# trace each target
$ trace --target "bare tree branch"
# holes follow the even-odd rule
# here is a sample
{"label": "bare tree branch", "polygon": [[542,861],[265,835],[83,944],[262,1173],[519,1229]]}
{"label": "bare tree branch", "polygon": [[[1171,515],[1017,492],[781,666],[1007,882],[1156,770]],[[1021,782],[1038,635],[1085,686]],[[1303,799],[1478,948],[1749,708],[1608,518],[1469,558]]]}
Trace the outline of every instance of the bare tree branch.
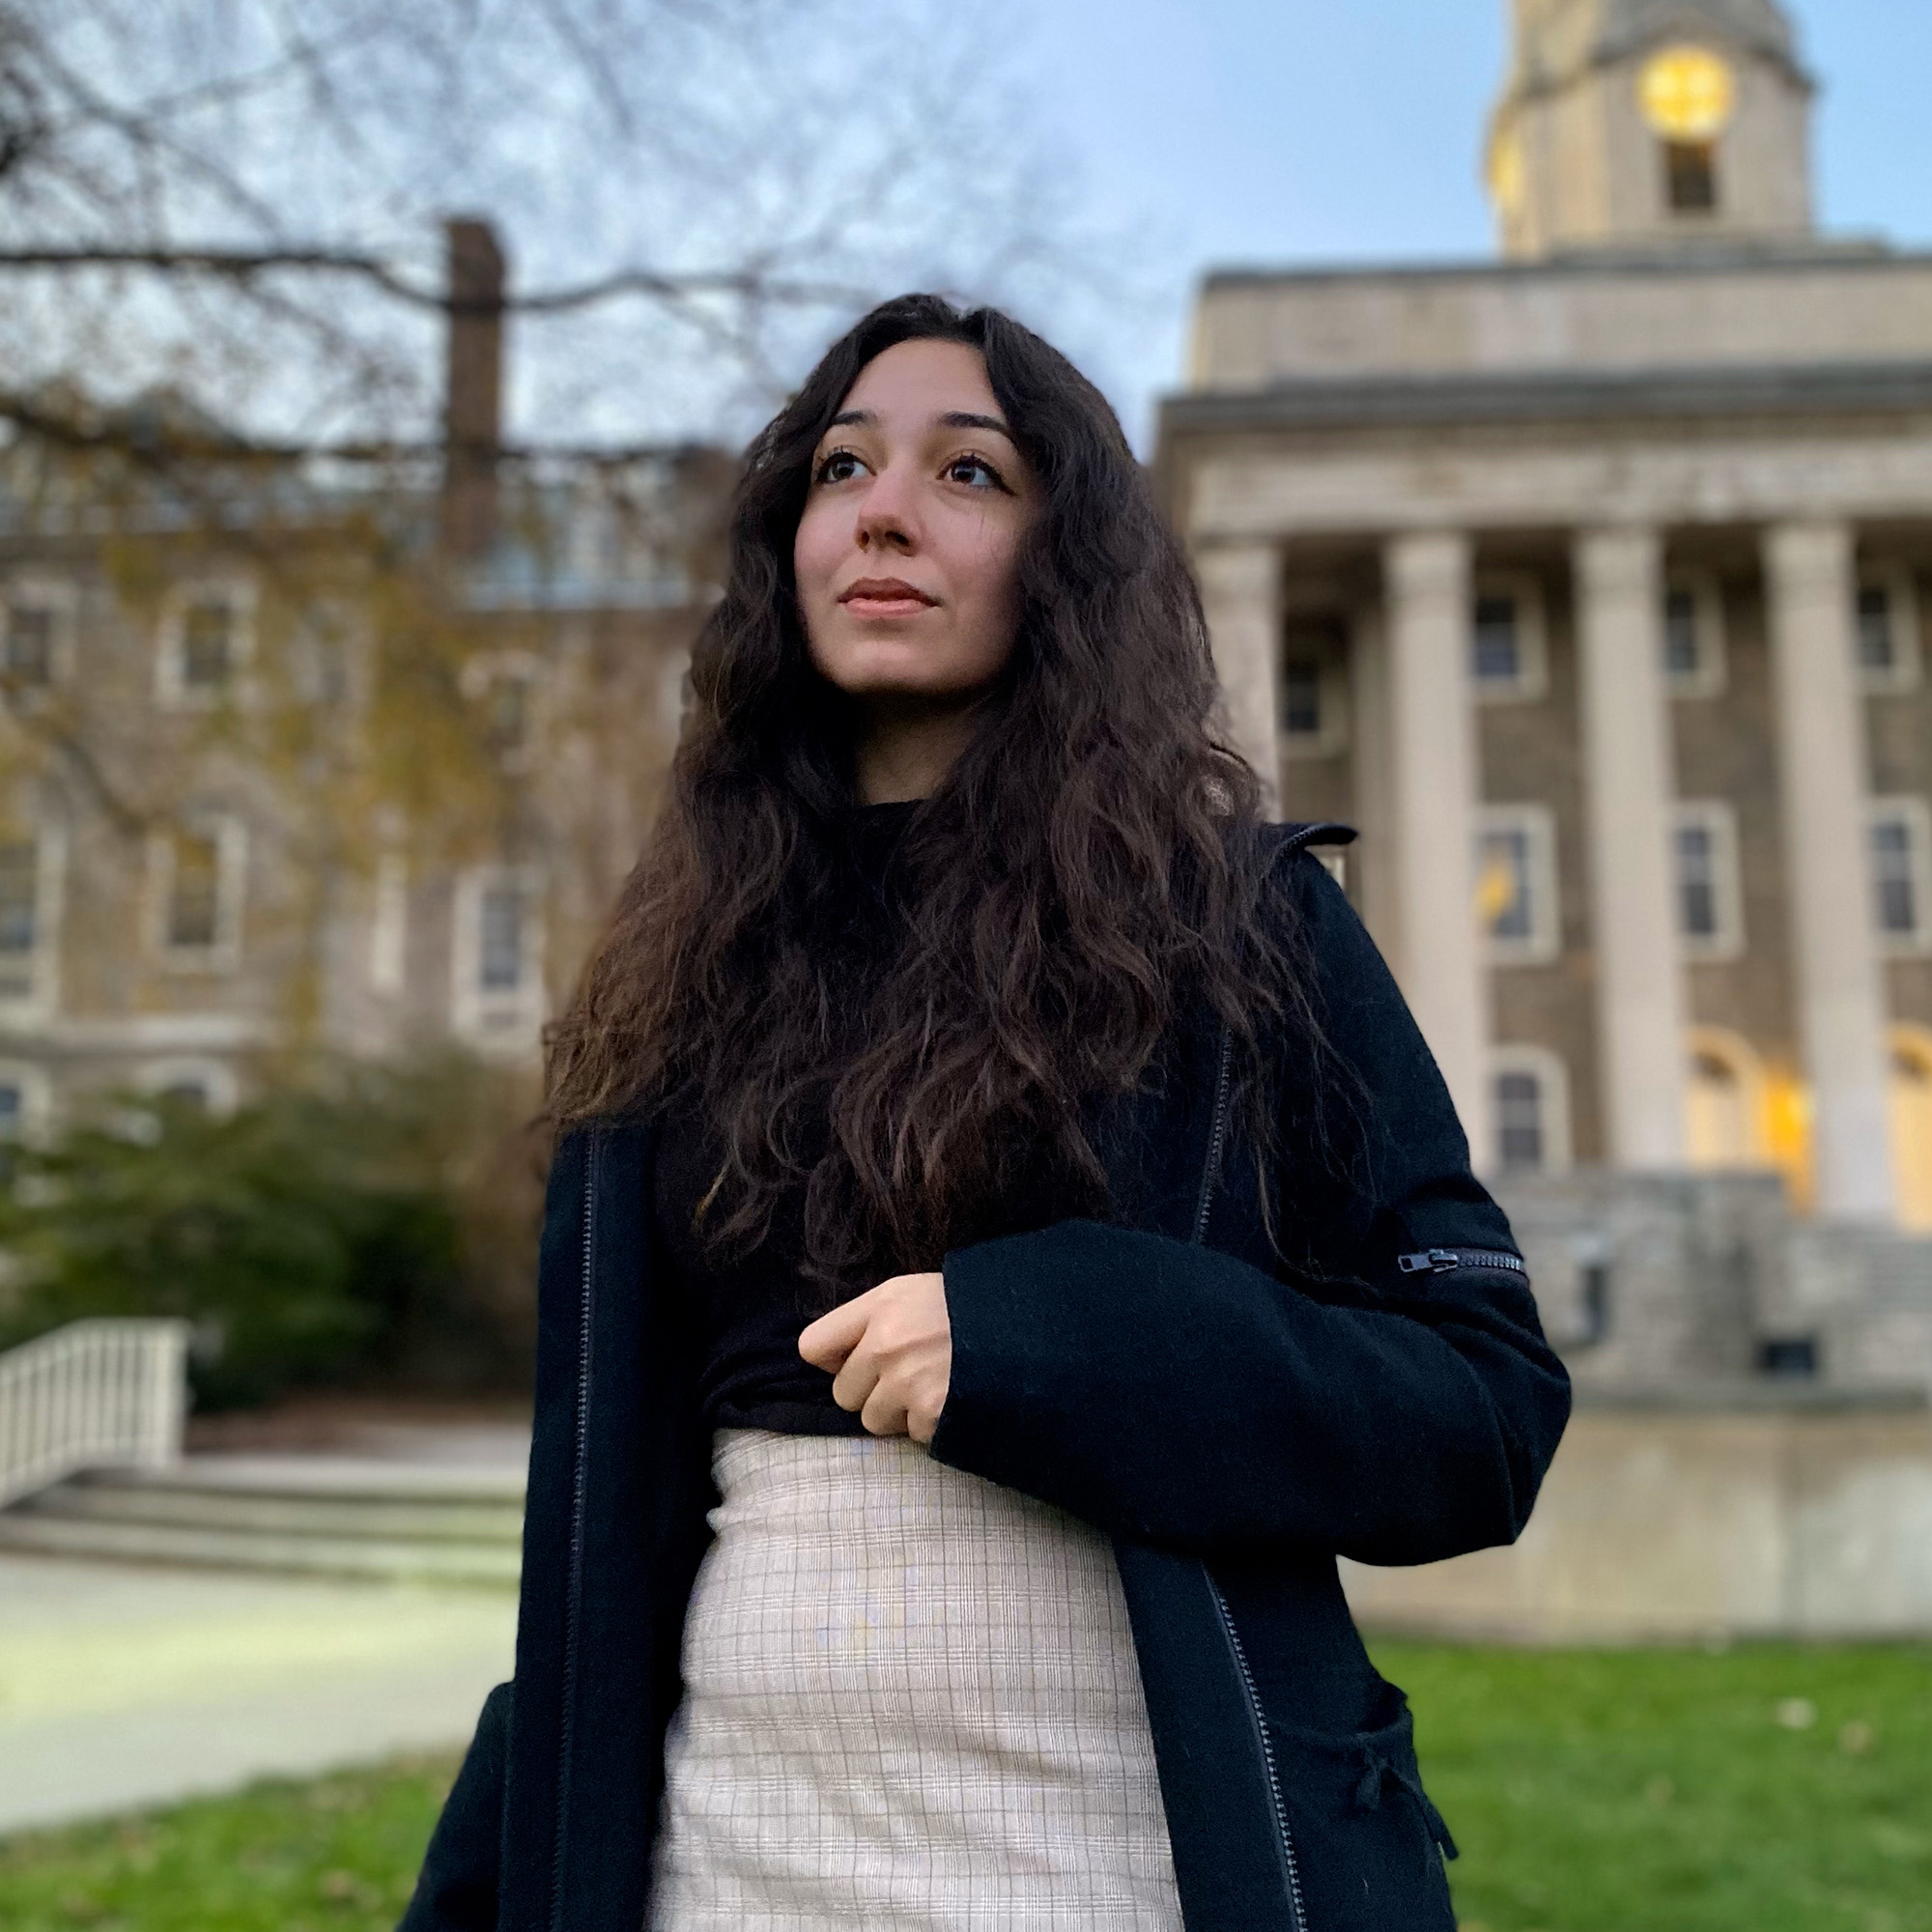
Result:
{"label": "bare tree branch", "polygon": [[899,0],[895,34],[881,38],[869,0],[0,0],[1,363],[20,390],[56,377],[114,395],[166,386],[272,443],[303,427],[333,442],[435,420],[435,344],[425,326],[453,312],[440,282],[439,224],[448,212],[478,210],[496,224],[518,270],[503,314],[555,324],[518,342],[512,415],[572,413],[568,440],[633,442],[648,420],[664,434],[747,429],[835,326],[887,293],[919,285],[1011,298],[1012,286],[1094,280],[1060,230],[1034,127],[1004,80],[1019,0]]}
{"label": "bare tree branch", "polygon": [[766,273],[756,268],[675,272],[629,268],[577,284],[505,297],[500,303],[463,302],[440,288],[413,282],[378,256],[328,247],[229,248],[83,245],[0,248],[0,270],[36,270],[129,268],[168,274],[204,274],[244,281],[275,272],[312,272],[353,275],[413,306],[444,314],[480,313],[557,314],[589,307],[626,295],[671,301],[711,295],[820,307],[851,305],[870,300],[872,292],[852,283],[805,280]]}

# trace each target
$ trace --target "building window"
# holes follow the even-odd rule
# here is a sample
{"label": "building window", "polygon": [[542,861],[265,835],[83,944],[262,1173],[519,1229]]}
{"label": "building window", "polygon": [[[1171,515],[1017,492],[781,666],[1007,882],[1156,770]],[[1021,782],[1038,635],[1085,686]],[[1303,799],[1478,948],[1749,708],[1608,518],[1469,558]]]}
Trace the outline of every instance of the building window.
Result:
{"label": "building window", "polygon": [[1884,694],[1911,690],[1918,682],[1920,655],[1917,587],[1911,573],[1900,569],[1871,571],[1861,577],[1856,592],[1856,628],[1857,659],[1861,682],[1867,691]]}
{"label": "building window", "polygon": [[369,975],[371,990],[385,997],[403,993],[407,980],[408,934],[410,901],[408,862],[402,854],[388,853],[379,859],[375,874],[370,937]]}
{"label": "building window", "polygon": [[1819,1372],[1819,1350],[1817,1337],[1807,1335],[1766,1339],[1758,1343],[1757,1352],[1759,1372],[1767,1377],[1783,1379],[1807,1379],[1816,1378]]}
{"label": "building window", "polygon": [[0,978],[11,979],[14,963],[31,957],[37,948],[39,920],[39,853],[37,840],[11,839],[0,844]]}
{"label": "building window", "polygon": [[1928,924],[1928,847],[1932,847],[1926,804],[1918,798],[1873,800],[1868,810],[1868,836],[1875,919],[1881,945],[1888,952],[1915,953],[1927,951],[1932,939]]}
{"label": "building window", "polygon": [[1515,684],[1521,676],[1521,641],[1518,602],[1507,594],[1493,593],[1478,597],[1474,610],[1474,671],[1479,684]]}
{"label": "building window", "polygon": [[1708,959],[1735,956],[1743,948],[1742,898],[1739,882],[1735,811],[1727,801],[1683,802],[1675,808],[1673,832],[1680,941],[1687,955]]}
{"label": "building window", "polygon": [[57,835],[43,829],[39,833],[0,835],[0,1005],[11,1009],[46,1007],[52,998],[64,844]]}
{"label": "building window", "polygon": [[172,950],[213,948],[220,932],[220,850],[217,838],[189,832],[178,835],[174,842],[171,888],[168,902],[166,945]]}
{"label": "building window", "polygon": [[1471,612],[1471,668],[1478,696],[1487,701],[1513,701],[1541,697],[1547,687],[1547,651],[1545,617],[1540,586],[1530,578],[1485,576],[1477,581]]}
{"label": "building window", "polygon": [[246,858],[246,833],[240,820],[221,813],[196,816],[152,841],[150,862],[156,949],[170,966],[194,970],[230,970],[239,963]]}
{"label": "building window", "polygon": [[188,691],[217,693],[226,687],[235,667],[236,612],[227,602],[203,599],[189,605],[183,618],[182,654],[182,682]]}
{"label": "building window", "polygon": [[133,1083],[140,1093],[186,1111],[203,1113],[218,1118],[233,1114],[240,1101],[240,1089],[233,1069],[220,1061],[194,1059],[154,1061],[142,1068]]}
{"label": "building window", "polygon": [[1498,964],[1546,963],[1560,952],[1560,923],[1556,893],[1553,825],[1548,807],[1526,805],[1485,807],[1479,814],[1477,882],[1479,910],[1488,935],[1490,957]]}
{"label": "building window", "polygon": [[485,889],[479,900],[479,989],[486,995],[514,994],[524,985],[528,969],[526,929],[530,912],[523,888],[513,883],[497,883]]}
{"label": "building window", "polygon": [[0,689],[11,701],[29,701],[63,679],[71,654],[77,602],[71,584],[24,580],[9,586],[0,602]]}
{"label": "building window", "polygon": [[1713,140],[1666,140],[1662,145],[1667,207],[1676,214],[1704,214],[1714,213],[1719,207],[1717,150]]}
{"label": "building window", "polygon": [[1292,660],[1284,665],[1282,694],[1282,725],[1287,736],[1305,740],[1319,738],[1322,730],[1321,673],[1320,665],[1306,660]]}
{"label": "building window", "polygon": [[474,706],[481,747],[496,761],[510,769],[519,769],[526,762],[534,742],[541,665],[526,653],[504,652],[472,659],[463,669],[462,691]]}
{"label": "building window", "polygon": [[1673,586],[1666,591],[1664,605],[1664,665],[1667,675],[1678,683],[1696,674],[1700,664],[1699,639],[1696,621],[1697,612],[1694,595],[1688,588]]}
{"label": "building window", "polygon": [[175,708],[209,708],[234,697],[253,649],[254,594],[251,585],[239,582],[195,584],[182,588],[170,600],[163,612],[157,667],[158,694],[162,703]]}
{"label": "building window", "polygon": [[1725,682],[1725,642],[1721,595],[1716,580],[1701,574],[1672,575],[1665,587],[1662,611],[1663,666],[1666,684],[1674,696],[1702,697],[1720,694]]}
{"label": "building window", "polygon": [[1545,1164],[1544,1100],[1541,1084],[1533,1073],[1508,1071],[1498,1076],[1495,1085],[1495,1116],[1499,1167],[1504,1171],[1540,1171]]}
{"label": "building window", "polygon": [[1558,1056],[1539,1047],[1506,1046],[1496,1049],[1492,1059],[1492,1124],[1495,1171],[1507,1174],[1563,1171],[1570,1165],[1569,1105],[1567,1071]]}
{"label": "building window", "polygon": [[1719,925],[1719,894],[1715,838],[1711,825],[1697,821],[1680,822],[1676,829],[1676,842],[1681,935],[1689,941],[1709,943],[1718,936]]}
{"label": "building window", "polygon": [[1349,714],[1348,671],[1350,639],[1347,616],[1331,611],[1292,611],[1285,621],[1279,679],[1279,747],[1284,758],[1316,758],[1335,755],[1347,748]]}
{"label": "building window", "polygon": [[1577,1319],[1571,1337],[1573,1347],[1596,1347],[1608,1339],[1614,1325],[1615,1301],[1613,1272],[1613,1252],[1609,1242],[1600,1235],[1586,1235],[1572,1244],[1577,1265]]}
{"label": "building window", "polygon": [[50,1112],[50,1087],[44,1070],[29,1064],[0,1062],[0,1146],[34,1136],[46,1126]]}
{"label": "building window", "polygon": [[356,666],[362,635],[354,613],[340,603],[325,602],[308,607],[294,638],[292,657],[300,692],[309,701],[327,708],[343,705],[355,695]]}
{"label": "building window", "polygon": [[458,883],[452,1019],[457,1032],[480,1045],[520,1053],[535,1048],[544,1012],[542,892],[539,878],[527,868],[484,867],[464,874]]}
{"label": "building window", "polygon": [[506,673],[493,679],[484,705],[486,746],[497,758],[511,757],[524,752],[527,744],[530,719],[531,682],[527,677]]}

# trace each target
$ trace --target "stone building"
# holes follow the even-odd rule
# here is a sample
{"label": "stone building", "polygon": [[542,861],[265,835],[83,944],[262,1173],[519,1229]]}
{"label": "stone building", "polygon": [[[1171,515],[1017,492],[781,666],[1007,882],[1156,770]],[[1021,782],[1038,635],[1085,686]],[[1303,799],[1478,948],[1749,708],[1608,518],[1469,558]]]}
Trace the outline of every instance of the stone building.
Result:
{"label": "stone building", "polygon": [[732,465],[720,451],[672,448],[613,463],[511,461],[499,447],[503,265],[487,226],[461,221],[450,228],[452,305],[443,448],[380,472],[297,460],[230,464],[218,437],[173,436],[169,462],[128,473],[15,440],[0,450],[0,1137],[57,1118],[88,1090],[173,1091],[226,1108],[278,1051],[307,1042],[380,1056],[452,1037],[499,1060],[533,1061],[540,1029],[632,861],[658,803],[680,718],[689,646],[714,592],[719,517]]}
{"label": "stone building", "polygon": [[1291,815],[1356,823],[1347,885],[1403,981],[1487,1167],[1511,1180],[1571,1169],[1660,1179],[1709,1169],[1779,1172],[1792,1204],[1831,1223],[1932,1230],[1932,706],[1920,613],[1932,611],[1932,257],[1816,231],[1807,136],[1814,84],[1775,0],[1516,0],[1514,57],[1487,143],[1502,259],[1439,267],[1211,273],[1199,294],[1186,388],[1163,404],[1157,470],[1197,561],[1236,734]]}

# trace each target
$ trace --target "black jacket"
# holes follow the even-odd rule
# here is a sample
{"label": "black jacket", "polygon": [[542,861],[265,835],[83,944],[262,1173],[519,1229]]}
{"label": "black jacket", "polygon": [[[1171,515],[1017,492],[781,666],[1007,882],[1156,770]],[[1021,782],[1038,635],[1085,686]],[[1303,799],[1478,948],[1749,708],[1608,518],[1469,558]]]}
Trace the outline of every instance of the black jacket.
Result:
{"label": "black jacket", "polygon": [[[1288,1081],[1278,1102],[1289,1154],[1269,1177],[1285,1263],[1267,1238],[1218,1028],[1185,1024],[1142,1092],[1112,1106],[1096,1125],[1115,1211],[954,1251],[942,1264],[955,1352],[934,1456],[1065,1508],[1112,1534],[1137,1647],[1187,1932],[1453,1932],[1440,1851],[1454,1850],[1419,1781],[1405,1698],[1369,1664],[1338,1582],[1335,1557],[1412,1565],[1517,1538],[1569,1414],[1568,1378],[1546,1345],[1505,1218],[1469,1171],[1466,1145],[1439,1074],[1377,951],[1325,870],[1300,848],[1329,828],[1273,828],[1311,952],[1318,1009],[1338,1069],[1321,1130]],[[515,1679],[493,1692],[432,1843],[402,1932],[639,1932],[662,1785],[665,1728],[678,1698],[681,1631],[714,1497],[688,1348],[648,1213],[655,1128],[648,1122],[588,1128],[566,1139],[554,1163],[542,1247],[536,1406]]]}

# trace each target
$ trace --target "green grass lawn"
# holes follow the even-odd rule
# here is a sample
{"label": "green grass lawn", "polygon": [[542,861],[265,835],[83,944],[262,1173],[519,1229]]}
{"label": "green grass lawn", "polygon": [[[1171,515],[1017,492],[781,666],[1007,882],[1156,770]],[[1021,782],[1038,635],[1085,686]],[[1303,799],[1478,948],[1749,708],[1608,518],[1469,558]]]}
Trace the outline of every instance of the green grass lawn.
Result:
{"label": "green grass lawn", "polygon": [[232,1798],[198,1801],[137,1819],[34,1833],[0,1842],[0,1927],[10,1932],[390,1932],[408,1900],[425,1844],[455,1769],[454,1759],[419,1760],[301,1783],[269,1781]]}
{"label": "green grass lawn", "polygon": [[[1412,1693],[1425,1774],[1464,1852],[1451,1873],[1463,1924],[1489,1932],[1932,1932],[1932,1646],[1743,1647],[1727,1652],[1510,1652],[1378,1642],[1378,1664]],[[0,1927],[15,1932],[388,1932],[400,1912],[455,1762],[437,1760],[254,1790],[133,1820],[0,1841]]]}
{"label": "green grass lawn", "polygon": [[1378,1667],[1411,1692],[1425,1778],[1463,1853],[1449,1872],[1463,1926],[1493,1932],[1916,1932],[1932,1927],[1932,1646],[1746,1646],[1727,1651],[1507,1652],[1376,1643]]}

